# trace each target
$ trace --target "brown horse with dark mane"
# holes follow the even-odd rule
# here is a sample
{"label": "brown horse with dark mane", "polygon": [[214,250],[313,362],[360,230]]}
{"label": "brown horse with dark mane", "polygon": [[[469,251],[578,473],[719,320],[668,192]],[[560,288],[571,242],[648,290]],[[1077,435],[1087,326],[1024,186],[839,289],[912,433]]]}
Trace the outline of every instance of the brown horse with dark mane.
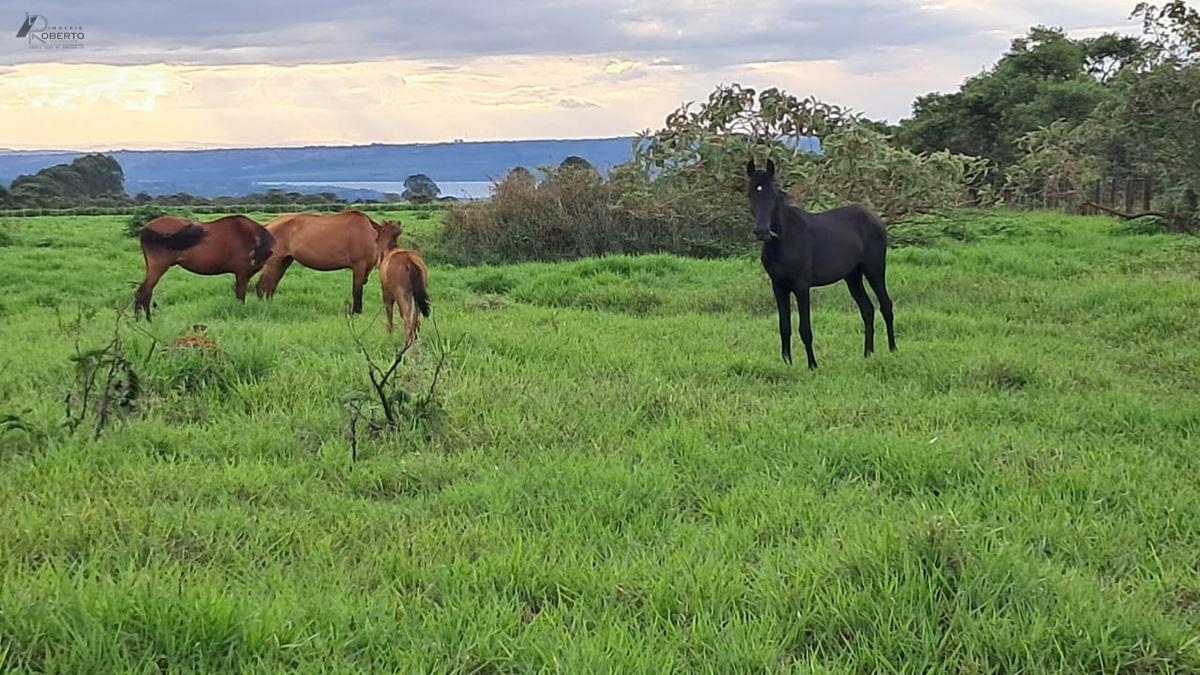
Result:
{"label": "brown horse with dark mane", "polygon": [[244,302],[249,279],[261,269],[271,254],[274,239],[268,230],[254,220],[242,215],[230,215],[204,224],[172,216],[162,216],[147,223],[138,234],[146,266],[145,278],[136,291],[134,301],[135,318],[142,311],[150,321],[152,295],[155,285],[170,267],[178,265],[194,273],[202,275],[235,274],[235,296]]}
{"label": "brown horse with dark mane", "polygon": [[405,347],[411,346],[415,340],[421,321],[421,315],[428,317],[430,313],[430,306],[427,289],[428,285],[428,269],[416,250],[393,248],[384,252],[379,265],[383,301],[387,319],[387,330],[390,334],[394,330],[393,313],[393,306],[398,304],[404,325],[405,333]]}
{"label": "brown horse with dark mane", "polygon": [[261,297],[271,298],[287,268],[295,261],[308,268],[323,271],[349,269],[353,272],[352,291],[354,313],[362,313],[362,291],[370,272],[385,251],[395,246],[401,231],[400,223],[388,221],[377,223],[360,211],[352,210],[334,214],[294,213],[284,214],[269,222],[266,226],[276,241],[273,254],[266,264],[256,286],[256,293]]}

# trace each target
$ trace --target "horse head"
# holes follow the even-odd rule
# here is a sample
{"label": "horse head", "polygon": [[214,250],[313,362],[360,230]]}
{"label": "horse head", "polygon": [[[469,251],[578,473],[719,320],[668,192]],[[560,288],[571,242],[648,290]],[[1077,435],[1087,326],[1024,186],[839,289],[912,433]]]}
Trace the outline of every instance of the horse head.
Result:
{"label": "horse head", "polygon": [[402,226],[400,221],[384,221],[377,225],[373,224],[376,234],[376,255],[377,259],[381,259],[384,254],[389,250],[396,247],[398,239],[402,232]]}
{"label": "horse head", "polygon": [[775,166],[772,160],[767,161],[765,170],[756,169],[754,159],[749,159],[746,168],[748,179],[747,194],[750,205],[751,213],[755,221],[754,234],[761,241],[766,241],[770,238],[780,236],[771,229],[771,222],[779,203],[782,199],[774,179],[775,173]]}

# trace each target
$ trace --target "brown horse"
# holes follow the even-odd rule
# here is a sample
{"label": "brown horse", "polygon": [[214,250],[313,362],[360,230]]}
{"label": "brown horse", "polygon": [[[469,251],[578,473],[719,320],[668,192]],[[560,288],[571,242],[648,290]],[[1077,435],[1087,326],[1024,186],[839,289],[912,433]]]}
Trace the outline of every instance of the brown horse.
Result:
{"label": "brown horse", "polygon": [[371,270],[386,250],[395,246],[402,229],[398,222],[377,223],[360,211],[351,210],[335,214],[294,213],[284,214],[269,222],[266,226],[276,240],[273,254],[266,264],[256,286],[256,293],[261,297],[271,298],[287,268],[295,261],[308,268],[323,271],[351,269],[353,273],[353,313],[362,313],[362,290]]}
{"label": "brown horse", "polygon": [[260,270],[271,254],[274,238],[263,226],[246,216],[230,215],[205,224],[171,216],[161,216],[147,223],[138,234],[146,268],[144,281],[137,288],[134,299],[135,318],[141,310],[149,322],[153,289],[165,272],[176,264],[194,273],[202,275],[235,274],[235,296],[243,302],[250,277]]}
{"label": "brown horse", "polygon": [[417,251],[397,248],[392,248],[384,253],[379,264],[383,303],[386,311],[388,333],[393,332],[393,304],[398,305],[405,325],[405,347],[410,347],[415,340],[420,324],[420,315],[428,317],[430,313],[430,306],[427,292],[428,280],[428,271]]}

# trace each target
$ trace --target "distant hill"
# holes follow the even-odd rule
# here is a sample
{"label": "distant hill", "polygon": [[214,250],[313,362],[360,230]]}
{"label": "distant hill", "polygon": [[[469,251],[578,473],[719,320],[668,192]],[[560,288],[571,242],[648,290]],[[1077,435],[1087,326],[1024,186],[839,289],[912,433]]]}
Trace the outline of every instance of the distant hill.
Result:
{"label": "distant hill", "polygon": [[[180,151],[155,150],[143,151],[122,150],[109,152],[123,167],[128,194],[146,192],[153,195],[186,192],[201,196],[241,195],[264,190],[263,183],[373,181],[402,181],[410,174],[425,173],[437,181],[485,181],[503,176],[514,165],[532,169],[545,164],[557,165],[566,157],[577,154],[604,171],[631,158],[632,137],[600,139],[467,142],[404,145],[322,146],[280,148],[213,149]],[[0,181],[7,184],[20,174],[31,174],[49,166],[70,161],[87,153],[56,151],[5,151],[0,152]]]}

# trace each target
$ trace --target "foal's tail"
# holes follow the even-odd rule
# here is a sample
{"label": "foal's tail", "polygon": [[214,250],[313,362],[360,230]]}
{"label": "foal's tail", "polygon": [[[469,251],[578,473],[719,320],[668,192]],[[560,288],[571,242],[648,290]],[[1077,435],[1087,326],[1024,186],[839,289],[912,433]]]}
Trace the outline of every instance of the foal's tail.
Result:
{"label": "foal's tail", "polygon": [[431,309],[423,271],[419,265],[411,261],[408,265],[408,269],[410,277],[410,287],[415,301],[422,315],[426,317],[430,315]]}
{"label": "foal's tail", "polygon": [[174,233],[164,234],[148,228],[143,228],[138,235],[143,248],[156,249],[164,249],[176,251],[182,251],[192,248],[204,238],[207,233],[199,224],[189,223]]}

